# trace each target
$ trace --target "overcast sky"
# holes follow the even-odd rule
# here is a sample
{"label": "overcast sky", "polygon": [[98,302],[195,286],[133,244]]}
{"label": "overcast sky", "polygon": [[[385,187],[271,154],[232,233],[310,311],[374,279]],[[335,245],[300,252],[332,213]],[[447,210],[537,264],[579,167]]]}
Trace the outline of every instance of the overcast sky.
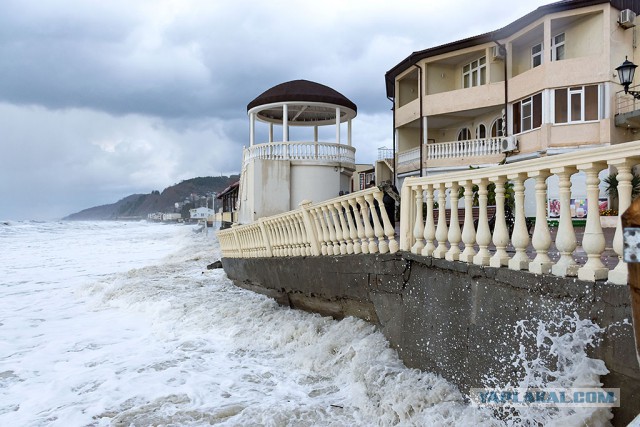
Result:
{"label": "overcast sky", "polygon": [[391,105],[385,94],[384,73],[413,52],[494,30],[551,1],[537,0],[418,0],[414,1],[338,0],[311,1],[175,0],[44,0],[0,0],[0,220],[53,219],[96,205],[111,203],[133,193],[148,193],[192,177],[239,173],[242,145],[248,145],[249,123],[245,108],[251,100],[274,85],[296,79],[305,79],[331,86],[358,105],[358,115],[352,124],[357,163],[373,162],[379,146],[391,147],[392,124]]}

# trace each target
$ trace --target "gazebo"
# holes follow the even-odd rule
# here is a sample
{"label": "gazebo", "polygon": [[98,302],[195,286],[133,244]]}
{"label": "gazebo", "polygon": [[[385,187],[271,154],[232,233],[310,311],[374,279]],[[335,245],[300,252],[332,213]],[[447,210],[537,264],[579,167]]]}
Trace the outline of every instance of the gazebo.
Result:
{"label": "gazebo", "polygon": [[[294,209],[304,200],[320,201],[338,196],[340,191],[349,191],[351,175],[355,169],[355,149],[352,145],[352,120],[357,114],[357,106],[346,97],[330,87],[306,80],[295,80],[274,86],[257,97],[248,104],[247,109],[250,121],[250,143],[243,153],[243,169],[240,192],[240,222],[247,223],[262,217],[276,214]],[[291,141],[290,135],[290,127],[311,128],[308,139]],[[335,139],[320,141],[318,129],[323,126],[335,126]],[[256,127],[264,123],[268,124],[268,141],[256,142]],[[281,138],[276,137],[275,127],[281,127]],[[342,133],[342,126],[345,122],[347,126],[346,139]]]}

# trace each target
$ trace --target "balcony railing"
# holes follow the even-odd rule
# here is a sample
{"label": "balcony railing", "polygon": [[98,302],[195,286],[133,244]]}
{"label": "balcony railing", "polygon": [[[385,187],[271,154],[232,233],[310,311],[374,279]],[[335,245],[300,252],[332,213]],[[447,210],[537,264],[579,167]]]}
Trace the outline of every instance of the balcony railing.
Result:
{"label": "balcony railing", "polygon": [[[471,159],[475,157],[499,155],[501,153],[500,138],[488,138],[486,139],[479,139],[426,144],[424,147],[425,158],[428,162],[430,160],[447,159]],[[401,170],[419,169],[420,149],[421,148],[417,147],[398,154],[398,165]]]}
{"label": "balcony railing", "polygon": [[[623,93],[624,91],[620,91],[616,93],[616,114],[623,114],[632,112],[640,109],[640,100],[635,99],[632,95]],[[629,89],[638,91],[639,86],[634,86]]]}
{"label": "balcony railing", "polygon": [[336,143],[316,142],[273,142],[269,143],[259,144],[246,148],[243,156],[245,164],[254,159],[275,160],[306,161],[318,161],[343,163],[355,165],[355,148],[350,146]]}
{"label": "balcony railing", "polygon": [[[419,255],[479,265],[530,271],[537,274],[550,274],[558,276],[576,276],[582,280],[607,280],[615,284],[627,284],[627,266],[622,260],[622,232],[619,216],[612,241],[607,243],[600,223],[599,200],[599,172],[611,165],[617,167],[619,213],[625,212],[631,202],[632,168],[640,163],[640,141],[626,143],[492,167],[419,178],[415,177],[405,179],[402,190],[399,249]],[[315,204],[304,204],[300,209],[218,232],[223,257],[259,257],[325,255],[396,252],[398,245],[395,232],[384,209],[376,209],[376,205],[382,207],[382,193],[377,187]],[[572,191],[587,195],[587,210],[582,242],[578,245],[571,214]],[[551,176],[558,177],[559,215],[557,232],[552,233],[547,219],[547,179]],[[507,181],[513,185],[514,223],[509,230],[505,208]],[[489,226],[488,187],[490,183],[495,184],[495,213],[493,229]],[[532,236],[529,235],[524,207],[526,203],[535,205],[536,218]],[[601,261],[606,246],[612,247],[617,257],[615,267],[611,269]],[[586,188],[572,189],[571,176],[581,170],[586,176]],[[528,179],[535,179],[535,196],[526,202],[524,181]],[[447,216],[445,207],[464,205],[461,211],[452,208]],[[478,206],[474,207],[474,185],[477,185]],[[478,223],[474,225],[474,210],[477,210]],[[435,212],[435,200],[438,204],[437,222]],[[459,199],[460,187],[464,195]]]}

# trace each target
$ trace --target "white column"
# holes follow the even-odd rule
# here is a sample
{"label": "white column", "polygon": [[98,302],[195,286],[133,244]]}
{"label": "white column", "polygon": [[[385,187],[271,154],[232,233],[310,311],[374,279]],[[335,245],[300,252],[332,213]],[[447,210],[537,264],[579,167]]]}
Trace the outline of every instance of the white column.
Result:
{"label": "white column", "polygon": [[424,235],[425,245],[422,250],[421,255],[426,256],[432,256],[432,255],[436,248],[434,242],[436,231],[434,220],[434,189],[433,184],[422,185],[422,190],[426,192],[426,220],[424,228]]}
{"label": "white column", "polygon": [[559,179],[558,189],[559,187],[560,216],[556,240],[556,247],[561,257],[552,268],[552,274],[563,277],[570,276],[576,276],[579,267],[573,257],[573,253],[577,246],[576,236],[572,221],[570,208],[571,188],[571,175],[577,172],[576,168],[568,167],[557,168],[550,171],[557,175]]}
{"label": "white column", "polygon": [[352,121],[350,118],[348,121],[348,146],[352,146]]}
{"label": "white column", "polygon": [[447,183],[450,188],[450,200],[451,204],[450,217],[450,226],[448,232],[448,238],[450,245],[449,251],[445,255],[445,259],[451,261],[457,261],[460,256],[459,242],[461,241],[461,231],[459,223],[458,212],[459,189],[459,185],[457,182]]}
{"label": "white column", "polygon": [[511,239],[513,245],[516,253],[509,262],[509,268],[513,270],[524,270],[528,269],[530,260],[526,252],[528,246],[530,241],[529,232],[527,228],[524,206],[525,198],[525,188],[524,183],[527,177],[525,173],[515,174],[507,177],[514,182],[515,220],[513,232]]}
{"label": "white column", "polygon": [[433,254],[433,258],[445,258],[445,255],[448,250],[446,244],[448,237],[448,227],[446,221],[446,190],[445,183],[442,181],[439,185],[438,200],[439,217],[436,229],[436,237],[438,244]]}
{"label": "white column", "polygon": [[473,263],[473,258],[476,254],[474,246],[475,245],[476,233],[474,226],[473,213],[473,183],[469,180],[462,182],[465,189],[464,194],[465,214],[465,218],[462,233],[462,240],[465,244],[465,248],[459,258],[459,260],[469,263]]}
{"label": "white column", "polygon": [[629,161],[625,160],[621,162],[610,162],[615,165],[618,171],[617,179],[618,181],[618,210],[619,212],[616,229],[613,241],[613,248],[619,259],[618,263],[614,269],[609,272],[608,278],[609,282],[616,284],[621,284],[626,285],[628,280],[628,269],[627,264],[622,260],[623,250],[623,233],[620,217],[628,208],[631,204],[632,186],[632,181],[633,176],[631,172],[632,165]]}
{"label": "white column", "polygon": [[489,225],[487,209],[488,199],[488,180],[483,178],[472,182],[478,185],[478,194],[479,210],[478,227],[476,236],[476,240],[479,247],[477,253],[473,258],[473,263],[477,265],[489,265],[491,255],[488,249],[488,247],[491,242],[491,233]]}
{"label": "white column", "polygon": [[338,107],[336,107],[336,143],[339,144],[340,144],[340,108]]}
{"label": "white column", "polygon": [[506,251],[506,247],[509,242],[509,238],[508,229],[506,224],[505,211],[505,185],[506,179],[504,176],[500,176],[492,180],[495,184],[496,217],[494,226],[493,241],[496,249],[494,254],[490,260],[490,267],[499,267],[508,265],[509,260],[509,256]]}
{"label": "white column", "polygon": [[605,249],[605,239],[600,222],[599,207],[599,187],[600,180],[598,176],[599,171],[605,168],[605,165],[598,163],[591,163],[583,165],[579,165],[578,169],[584,171],[586,175],[587,195],[587,220],[583,237],[582,246],[588,257],[587,261],[578,271],[578,279],[592,281],[606,279],[608,276],[608,268],[603,264],[601,259],[602,253]]}
{"label": "white column", "polygon": [[318,143],[318,126],[314,126],[314,142]]}
{"label": "white column", "polygon": [[250,113],[250,146],[253,146],[255,142],[255,113]]}
{"label": "white column", "polygon": [[289,134],[288,129],[288,105],[284,103],[283,108],[283,142],[288,142],[288,138]]}
{"label": "white column", "polygon": [[273,141],[273,123],[269,123],[269,143],[272,143]]}
{"label": "white column", "polygon": [[551,238],[547,220],[547,211],[546,207],[547,201],[547,187],[546,180],[550,173],[545,170],[538,171],[529,173],[529,177],[535,177],[536,181],[535,189],[536,195],[536,219],[532,242],[536,255],[534,259],[529,265],[529,271],[538,274],[547,274],[551,272],[551,267],[553,263],[548,255],[548,251],[551,244]]}

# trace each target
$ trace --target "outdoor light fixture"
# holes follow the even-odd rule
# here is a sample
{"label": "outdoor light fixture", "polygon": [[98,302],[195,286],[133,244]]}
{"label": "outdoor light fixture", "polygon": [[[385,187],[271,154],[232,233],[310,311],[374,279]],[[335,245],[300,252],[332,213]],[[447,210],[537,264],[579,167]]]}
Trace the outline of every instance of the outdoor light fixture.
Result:
{"label": "outdoor light fixture", "polygon": [[640,99],[640,91],[634,91],[628,89],[633,80],[635,72],[637,65],[630,61],[625,56],[625,61],[621,65],[616,68],[620,82],[623,85],[625,92],[631,95],[636,99]]}

